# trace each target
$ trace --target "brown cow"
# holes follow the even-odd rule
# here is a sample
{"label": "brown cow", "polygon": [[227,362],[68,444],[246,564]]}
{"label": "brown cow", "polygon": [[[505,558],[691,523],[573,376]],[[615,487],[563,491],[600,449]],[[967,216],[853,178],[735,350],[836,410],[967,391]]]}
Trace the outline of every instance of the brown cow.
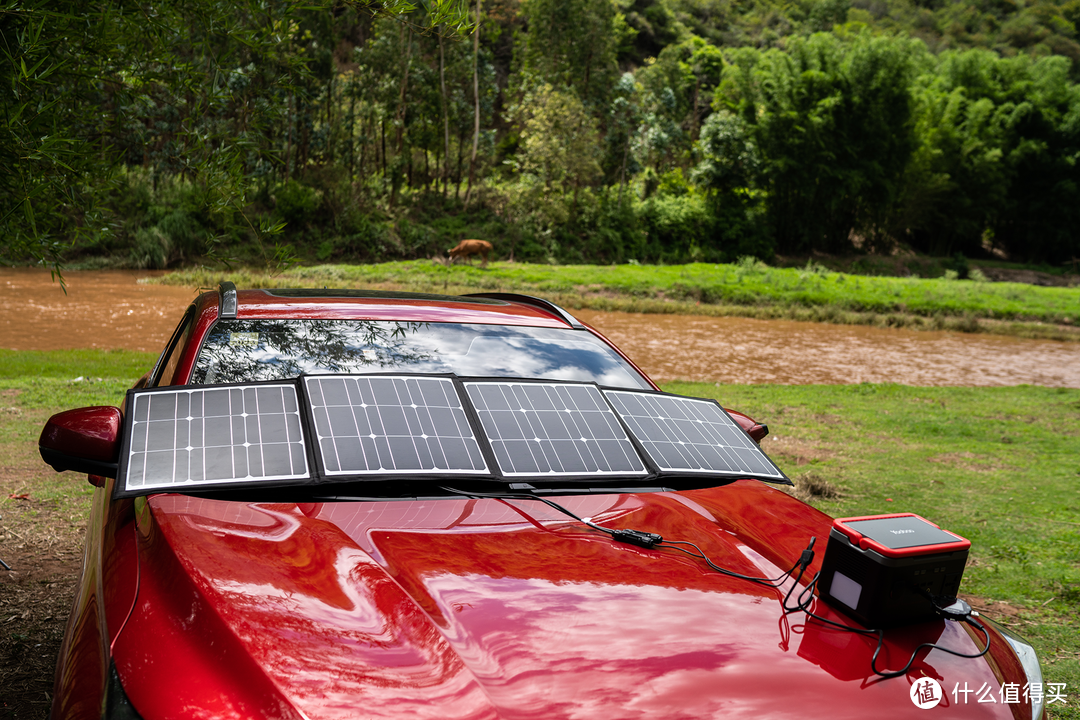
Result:
{"label": "brown cow", "polygon": [[447,251],[452,265],[459,258],[467,258],[473,255],[480,255],[482,259],[482,265],[486,267],[489,255],[492,251],[493,247],[491,243],[487,241],[476,239],[467,239],[459,242],[457,246]]}

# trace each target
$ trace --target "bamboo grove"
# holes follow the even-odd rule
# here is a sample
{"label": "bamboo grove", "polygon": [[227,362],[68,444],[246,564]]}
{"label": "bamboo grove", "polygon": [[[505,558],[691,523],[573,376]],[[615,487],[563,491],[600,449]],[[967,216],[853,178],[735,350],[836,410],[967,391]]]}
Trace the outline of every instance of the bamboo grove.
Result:
{"label": "bamboo grove", "polygon": [[6,168],[0,179],[0,253],[5,259],[160,267],[195,261],[375,260],[436,255],[466,236],[493,240],[498,256],[529,260],[594,263],[716,261],[779,253],[889,251],[900,246],[940,255],[992,253],[1028,262],[1064,263],[1080,254],[1080,74],[1076,27],[1080,5],[979,0],[970,5],[910,0],[572,0],[485,0],[387,3],[277,0],[60,3],[8,1],[0,5],[0,159]]}

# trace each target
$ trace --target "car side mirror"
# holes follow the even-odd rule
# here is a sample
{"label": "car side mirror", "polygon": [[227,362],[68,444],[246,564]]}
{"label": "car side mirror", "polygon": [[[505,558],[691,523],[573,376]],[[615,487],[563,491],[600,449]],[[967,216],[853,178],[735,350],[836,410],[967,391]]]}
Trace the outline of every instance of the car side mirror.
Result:
{"label": "car side mirror", "polygon": [[119,440],[122,415],[118,408],[106,406],[96,406],[65,411],[52,416],[45,425],[39,440],[39,449],[43,460],[58,472],[69,470],[86,473],[90,475],[116,478],[118,468]]}
{"label": "car side mirror", "polygon": [[759,444],[768,435],[769,431],[768,426],[759,423],[747,415],[738,411],[729,408],[725,408],[726,411],[753,440]]}

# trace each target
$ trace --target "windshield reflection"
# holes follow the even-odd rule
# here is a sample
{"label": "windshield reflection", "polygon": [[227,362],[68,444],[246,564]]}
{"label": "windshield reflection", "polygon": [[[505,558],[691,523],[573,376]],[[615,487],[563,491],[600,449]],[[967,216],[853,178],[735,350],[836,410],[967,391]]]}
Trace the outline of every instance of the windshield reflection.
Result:
{"label": "windshield reflection", "polygon": [[231,383],[287,379],[305,373],[366,373],[377,372],[452,373],[462,376],[483,376],[595,382],[603,386],[644,389],[650,386],[625,360],[587,331],[549,328],[393,321],[337,320],[238,320],[218,322],[208,335],[198,357],[191,384]]}

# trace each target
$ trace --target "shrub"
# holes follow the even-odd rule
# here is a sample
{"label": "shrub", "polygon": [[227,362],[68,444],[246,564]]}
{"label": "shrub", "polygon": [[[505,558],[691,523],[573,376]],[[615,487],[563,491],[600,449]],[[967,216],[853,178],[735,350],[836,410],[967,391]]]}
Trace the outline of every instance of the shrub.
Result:
{"label": "shrub", "polygon": [[146,228],[141,228],[135,233],[133,246],[130,253],[130,261],[133,267],[140,269],[164,269],[168,265],[172,249],[169,237],[157,226]]}
{"label": "shrub", "polygon": [[303,184],[293,178],[276,187],[272,195],[278,215],[289,224],[296,225],[301,225],[307,222],[319,207],[321,202],[321,193],[316,189]]}

